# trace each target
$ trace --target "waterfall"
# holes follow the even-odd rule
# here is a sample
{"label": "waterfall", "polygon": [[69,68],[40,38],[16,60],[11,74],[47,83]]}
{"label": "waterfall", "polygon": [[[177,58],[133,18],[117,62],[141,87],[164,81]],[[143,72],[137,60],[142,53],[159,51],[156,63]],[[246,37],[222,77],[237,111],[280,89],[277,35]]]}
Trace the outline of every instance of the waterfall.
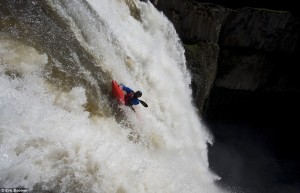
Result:
{"label": "waterfall", "polygon": [[[74,0],[70,1],[54,0],[3,0],[0,10],[0,145],[0,187],[12,188],[17,187],[24,187],[37,192],[76,192],[133,193],[173,192],[188,193],[214,193],[226,192],[219,189],[215,183],[218,177],[210,171],[207,154],[207,143],[212,143],[213,139],[209,132],[201,122],[192,103],[191,90],[189,86],[191,79],[185,64],[184,50],[173,26],[164,15],[149,2],[141,2],[137,0]],[[142,98],[150,107],[136,106],[136,112],[125,106],[115,108],[111,93],[111,79],[143,92]]]}

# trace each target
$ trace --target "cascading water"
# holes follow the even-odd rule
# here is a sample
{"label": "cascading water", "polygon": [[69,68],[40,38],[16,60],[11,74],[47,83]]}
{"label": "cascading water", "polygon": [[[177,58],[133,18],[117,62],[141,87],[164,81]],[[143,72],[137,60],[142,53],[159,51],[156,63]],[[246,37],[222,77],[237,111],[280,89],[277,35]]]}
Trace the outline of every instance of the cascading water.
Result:
{"label": "cascading water", "polygon": [[[140,2],[136,0],[74,0],[70,1],[54,0],[33,0],[29,1],[5,0],[0,3],[0,124],[0,187],[24,187],[37,192],[98,192],[135,193],[171,192],[218,193],[223,192],[213,183],[218,178],[209,169],[207,155],[207,142],[212,143],[212,138],[201,123],[191,102],[190,77],[185,65],[184,51],[173,27],[169,21],[149,3]],[[143,99],[150,107],[136,106],[136,114],[126,107],[122,107],[122,114],[117,113],[118,109],[113,107],[110,92],[112,78],[134,89],[143,91]]]}

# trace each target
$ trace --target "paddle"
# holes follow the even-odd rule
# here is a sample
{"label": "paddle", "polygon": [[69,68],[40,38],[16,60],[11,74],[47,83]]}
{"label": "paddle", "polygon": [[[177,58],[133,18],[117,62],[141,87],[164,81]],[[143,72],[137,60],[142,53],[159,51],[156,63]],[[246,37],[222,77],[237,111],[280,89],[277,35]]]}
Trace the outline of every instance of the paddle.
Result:
{"label": "paddle", "polygon": [[143,101],[139,99],[139,101],[144,107],[148,107],[147,103],[146,103]]}
{"label": "paddle", "polygon": [[131,105],[131,109],[135,112],[135,110]]}

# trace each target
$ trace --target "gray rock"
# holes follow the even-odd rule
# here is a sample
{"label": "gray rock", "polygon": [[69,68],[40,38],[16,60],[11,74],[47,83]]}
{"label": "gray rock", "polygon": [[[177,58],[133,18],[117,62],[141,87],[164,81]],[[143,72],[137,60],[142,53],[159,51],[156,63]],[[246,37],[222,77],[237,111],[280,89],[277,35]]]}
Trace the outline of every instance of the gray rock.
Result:
{"label": "gray rock", "polygon": [[209,102],[210,94],[215,88],[222,88],[230,90],[230,92],[239,91],[255,92],[260,91],[284,92],[299,93],[299,85],[295,82],[300,82],[297,73],[297,57],[296,55],[299,50],[298,42],[300,29],[299,20],[292,17],[290,12],[253,8],[247,7],[235,10],[218,5],[204,3],[200,3],[190,0],[166,0],[162,1],[156,0],[152,1],[170,20],[174,25],[185,46],[187,64],[192,74],[192,86],[194,94],[194,100],[200,112],[205,111],[205,107],[209,107],[208,100]]}

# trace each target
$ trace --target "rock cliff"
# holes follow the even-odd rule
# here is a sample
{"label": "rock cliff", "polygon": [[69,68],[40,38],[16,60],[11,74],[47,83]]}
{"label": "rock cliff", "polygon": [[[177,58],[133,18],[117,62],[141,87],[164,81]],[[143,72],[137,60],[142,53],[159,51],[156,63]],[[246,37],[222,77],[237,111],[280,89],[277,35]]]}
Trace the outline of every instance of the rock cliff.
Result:
{"label": "rock cliff", "polygon": [[186,52],[187,64],[191,70],[192,74],[192,86],[196,104],[200,112],[209,116],[214,116],[221,113],[218,108],[223,105],[228,106],[232,104],[233,100],[239,104],[238,100],[245,102],[245,96],[262,95],[269,95],[277,97],[278,93],[284,93],[287,98],[291,95],[299,95],[299,79],[296,73],[297,62],[297,58],[296,54],[299,53],[299,19],[293,17],[290,12],[246,7],[240,8],[235,10],[218,5],[206,3],[201,3],[190,0],[155,0],[151,2],[167,16],[174,25],[183,42]]}
{"label": "rock cliff", "polygon": [[[280,11],[247,7],[236,7],[232,9],[217,5],[201,3],[195,0],[154,0],[153,2],[173,23],[185,47],[187,64],[192,73],[192,86],[194,94],[195,102],[204,121],[212,132],[215,138],[215,145],[209,149],[209,162],[212,169],[222,178],[219,183],[225,186],[242,188],[247,192],[282,192],[293,193],[299,192],[298,173],[293,171],[299,171],[300,167],[298,131],[297,132],[300,91],[299,86],[300,81],[298,68],[299,62],[299,19],[294,17],[296,14],[286,11]],[[202,0],[206,1],[233,2],[236,0]],[[251,1],[235,1],[241,4]],[[280,1],[279,5],[288,4]],[[291,11],[297,10],[296,5]],[[257,3],[262,1],[250,0]]]}

